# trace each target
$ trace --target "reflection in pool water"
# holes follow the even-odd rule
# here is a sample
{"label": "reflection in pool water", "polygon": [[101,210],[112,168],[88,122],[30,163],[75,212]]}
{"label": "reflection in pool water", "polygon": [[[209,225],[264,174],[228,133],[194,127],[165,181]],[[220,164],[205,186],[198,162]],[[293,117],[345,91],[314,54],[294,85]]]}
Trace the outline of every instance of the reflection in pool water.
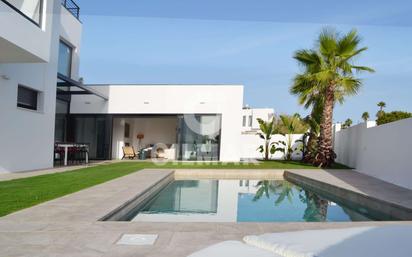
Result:
{"label": "reflection in pool water", "polygon": [[292,222],[301,221],[308,222],[331,221],[361,221],[370,220],[365,209],[359,209],[347,204],[343,205],[335,203],[310,190],[304,189],[286,181],[274,181],[264,180],[260,181],[250,180],[190,180],[185,181],[174,181],[155,196],[142,208],[133,212],[131,220],[136,221],[193,222]]}

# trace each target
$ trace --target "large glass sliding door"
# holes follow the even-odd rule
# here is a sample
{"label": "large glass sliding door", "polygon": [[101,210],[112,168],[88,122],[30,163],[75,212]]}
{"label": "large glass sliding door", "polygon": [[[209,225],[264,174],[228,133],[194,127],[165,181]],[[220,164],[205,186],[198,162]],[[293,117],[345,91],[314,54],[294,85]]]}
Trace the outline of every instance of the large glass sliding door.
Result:
{"label": "large glass sliding door", "polygon": [[178,128],[177,132],[178,144],[178,149],[177,156],[179,160],[193,160],[206,161],[219,160],[220,148],[221,122],[221,115],[204,115],[196,114],[194,115],[180,115],[178,118]]}
{"label": "large glass sliding door", "polygon": [[89,144],[89,155],[90,159],[111,159],[111,149],[112,127],[112,115],[71,115],[70,120],[70,126],[69,130],[70,140],[77,143],[82,143]]}

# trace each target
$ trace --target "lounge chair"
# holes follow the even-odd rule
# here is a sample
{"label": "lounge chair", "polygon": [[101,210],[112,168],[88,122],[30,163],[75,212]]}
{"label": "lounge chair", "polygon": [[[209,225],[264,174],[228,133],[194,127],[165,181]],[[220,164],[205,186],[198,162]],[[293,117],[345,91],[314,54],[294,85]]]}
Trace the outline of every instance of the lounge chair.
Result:
{"label": "lounge chair", "polygon": [[134,147],[129,146],[126,146],[122,147],[123,151],[123,155],[122,160],[126,158],[133,159],[137,157],[137,156],[133,148]]}
{"label": "lounge chair", "polygon": [[[410,257],[412,252],[412,244],[409,242],[412,234],[412,225],[391,225],[393,226],[371,227],[359,227],[339,229],[313,230],[265,234],[256,236],[247,236],[243,239],[246,244],[235,241],[227,241],[211,246],[193,254],[187,257],[222,257],[226,256],[251,257],[266,257],[268,252],[273,256],[294,257],[382,257]],[[244,251],[245,255],[241,255]]]}
{"label": "lounge chair", "polygon": [[239,241],[225,241],[220,243],[213,245],[194,253],[188,256],[189,257],[244,257],[282,257],[269,251],[260,249],[243,243]]}

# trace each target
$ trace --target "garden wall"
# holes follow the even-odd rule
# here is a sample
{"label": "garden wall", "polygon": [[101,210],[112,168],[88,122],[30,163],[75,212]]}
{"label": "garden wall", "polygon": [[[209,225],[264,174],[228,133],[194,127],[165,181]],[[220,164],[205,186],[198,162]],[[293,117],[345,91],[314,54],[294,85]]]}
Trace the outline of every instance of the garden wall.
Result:
{"label": "garden wall", "polygon": [[[260,159],[264,157],[264,154],[257,151],[257,149],[259,146],[264,144],[264,140],[260,138],[257,134],[242,134],[240,139],[241,141],[240,145],[241,147],[240,152],[241,150],[241,159]],[[292,134],[293,148],[298,147],[300,143],[296,143],[296,140],[302,139],[303,134],[297,134],[293,135]],[[285,136],[277,134],[273,136],[271,142],[286,141]],[[295,151],[291,158],[297,160],[302,158],[301,151]],[[271,159],[284,159],[283,153],[278,152],[271,156]]]}
{"label": "garden wall", "polygon": [[335,126],[334,149],[337,155],[337,162],[341,163],[354,168],[360,172],[407,188],[412,189],[412,156],[411,152],[412,142],[412,118],[403,120],[378,126],[370,122],[357,125],[347,129],[341,130],[339,126]]}

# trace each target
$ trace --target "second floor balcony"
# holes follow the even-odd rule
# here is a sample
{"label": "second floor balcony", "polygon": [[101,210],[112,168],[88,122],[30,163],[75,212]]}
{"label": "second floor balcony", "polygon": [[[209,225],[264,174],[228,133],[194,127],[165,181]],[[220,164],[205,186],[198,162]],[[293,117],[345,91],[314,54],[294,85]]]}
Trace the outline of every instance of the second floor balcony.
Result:
{"label": "second floor balcony", "polygon": [[62,4],[72,15],[78,19],[79,19],[80,15],[80,7],[72,0],[61,0]]}

